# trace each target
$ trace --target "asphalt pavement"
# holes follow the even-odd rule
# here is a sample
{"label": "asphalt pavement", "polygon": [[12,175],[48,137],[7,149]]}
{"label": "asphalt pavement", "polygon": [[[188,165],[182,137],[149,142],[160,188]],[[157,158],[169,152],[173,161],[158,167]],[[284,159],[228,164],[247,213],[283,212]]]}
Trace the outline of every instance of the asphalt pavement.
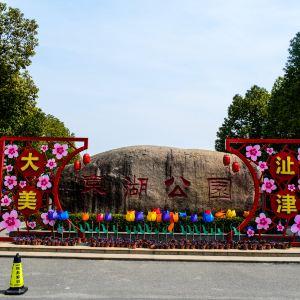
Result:
{"label": "asphalt pavement", "polygon": [[[239,263],[203,262],[187,262],[123,261],[89,260],[38,259],[24,258],[23,264],[25,283],[30,289],[25,295],[17,297],[7,297],[0,293],[0,299],[300,299],[300,289],[299,285],[300,269],[298,264]],[[12,258],[0,258],[1,273],[0,280],[0,291],[8,288],[9,284]]]}

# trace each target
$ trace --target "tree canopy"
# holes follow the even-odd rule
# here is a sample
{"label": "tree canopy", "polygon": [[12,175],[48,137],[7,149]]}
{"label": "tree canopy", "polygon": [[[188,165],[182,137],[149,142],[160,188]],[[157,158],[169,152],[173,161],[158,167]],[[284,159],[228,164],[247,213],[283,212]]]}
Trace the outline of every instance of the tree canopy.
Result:
{"label": "tree canopy", "polygon": [[283,77],[277,78],[270,93],[264,88],[253,86],[250,90],[246,92],[245,97],[239,95],[235,95],[231,104],[228,109],[228,113],[217,133],[217,138],[215,142],[215,147],[217,151],[225,151],[225,141],[226,137],[235,137],[244,138],[248,137],[259,138],[267,137],[278,138],[300,138],[300,32],[298,32],[295,37],[290,41],[289,54],[285,68]]}
{"label": "tree canopy", "polygon": [[266,135],[271,137],[292,138],[300,138],[300,31],[291,41],[289,49],[289,56],[284,70],[285,72],[283,77],[276,81],[272,91],[272,93],[268,107],[268,119]]}
{"label": "tree canopy", "polygon": [[38,44],[37,32],[38,26],[35,20],[26,19],[19,9],[12,8],[8,8],[6,4],[0,2],[0,112],[1,116],[0,123],[0,135],[19,136],[69,136],[70,132],[59,119],[45,113],[37,107],[38,90],[27,70],[31,63],[31,59],[35,54],[35,49]]}
{"label": "tree canopy", "polygon": [[234,96],[231,104],[228,109],[228,114],[217,133],[217,138],[215,144],[216,151],[225,151],[225,140],[227,136],[232,137],[248,138],[251,137],[259,137],[263,135],[264,128],[267,116],[267,106],[269,101],[270,95],[266,89],[253,85],[246,93],[244,97],[238,94]]}

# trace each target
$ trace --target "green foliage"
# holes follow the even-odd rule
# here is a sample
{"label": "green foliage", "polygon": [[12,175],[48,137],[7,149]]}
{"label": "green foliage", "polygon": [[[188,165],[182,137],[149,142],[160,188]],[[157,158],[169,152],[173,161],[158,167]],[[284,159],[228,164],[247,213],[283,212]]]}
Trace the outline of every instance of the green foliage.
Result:
{"label": "green foliage", "polygon": [[37,33],[38,26],[34,20],[26,19],[19,9],[7,8],[6,4],[0,2],[0,105],[0,135],[13,136],[70,136],[71,134],[61,121],[51,115],[47,115],[40,109],[36,107],[36,101],[38,97],[38,89],[26,69],[31,63],[31,59],[35,52],[35,48],[38,44]]}
{"label": "green foliage", "polygon": [[240,95],[234,95],[232,104],[228,107],[228,114],[217,133],[217,138],[215,144],[216,151],[225,151],[225,140],[227,136],[244,138],[257,137],[262,137],[267,116],[267,106],[269,101],[270,95],[266,89],[253,85],[246,93],[244,97]]}
{"label": "green foliage", "polygon": [[269,137],[294,138],[300,138],[300,32],[298,32],[295,37],[291,40],[289,50],[289,56],[286,64],[284,76],[276,81],[272,90],[272,94],[268,108],[268,115],[269,115],[267,127],[267,132]]}
{"label": "green foliage", "polygon": [[300,138],[300,32],[298,32],[295,37],[290,41],[289,54],[286,65],[284,69],[284,76],[278,78],[275,82],[270,95],[265,89],[254,86],[247,92],[244,98],[239,95],[234,96],[232,104],[229,106],[228,115],[217,133],[217,138],[215,142],[215,147],[217,151],[225,151],[225,145],[224,143],[227,136],[232,137],[246,138],[250,137],[257,138],[265,137],[282,138]]}
{"label": "green foliage", "polygon": [[37,32],[38,24],[33,20],[26,19],[19,9],[9,8],[4,3],[0,3],[0,59],[1,81],[6,78],[9,79],[11,74],[15,74],[29,66],[31,63],[31,58],[35,53],[34,49],[38,45]]}

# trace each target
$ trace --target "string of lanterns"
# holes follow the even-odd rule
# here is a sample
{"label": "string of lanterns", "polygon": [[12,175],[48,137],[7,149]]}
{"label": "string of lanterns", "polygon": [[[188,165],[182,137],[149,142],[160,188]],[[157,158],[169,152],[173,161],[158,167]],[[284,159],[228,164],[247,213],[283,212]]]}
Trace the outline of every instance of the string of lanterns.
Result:
{"label": "string of lanterns", "polygon": [[[229,166],[231,161],[231,159],[229,155],[227,154],[226,153],[223,157],[223,162],[224,166]],[[232,170],[235,174],[236,173],[240,171],[240,166],[238,162],[233,162],[232,165]]]}

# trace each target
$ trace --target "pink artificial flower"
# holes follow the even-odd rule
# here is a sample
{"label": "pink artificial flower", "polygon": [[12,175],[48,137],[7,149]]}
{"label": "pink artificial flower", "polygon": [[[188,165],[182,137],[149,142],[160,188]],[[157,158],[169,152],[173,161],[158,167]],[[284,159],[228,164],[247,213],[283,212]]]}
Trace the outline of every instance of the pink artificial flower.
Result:
{"label": "pink artificial flower", "polygon": [[255,221],[257,224],[257,229],[262,229],[266,230],[270,227],[269,226],[272,222],[270,218],[267,218],[265,214],[264,213],[260,213],[259,217],[256,218]]}
{"label": "pink artificial flower", "polygon": [[273,179],[264,178],[264,182],[261,187],[262,191],[266,191],[268,193],[272,193],[272,191],[277,189],[277,186],[275,184]]}
{"label": "pink artificial flower", "polygon": [[48,149],[48,145],[42,145],[40,149],[41,149],[41,151],[45,153],[49,148]]}
{"label": "pink artificial flower", "polygon": [[36,228],[36,222],[32,221],[33,222],[28,222],[27,224],[29,228],[34,229]]}
{"label": "pink artificial flower", "polygon": [[255,235],[255,231],[251,228],[248,228],[247,231],[247,236],[249,237],[253,237]]}
{"label": "pink artificial flower", "polygon": [[57,143],[54,145],[54,149],[52,151],[53,154],[57,156],[55,157],[59,160],[63,158],[65,155],[66,157],[68,153],[67,149],[68,151],[68,145],[66,144],[60,145],[62,144]]}
{"label": "pink artificial flower", "polygon": [[49,159],[46,165],[46,167],[47,167],[52,170],[53,169],[57,167],[57,164],[54,158],[50,159]]}
{"label": "pink artificial flower", "polygon": [[0,201],[1,201],[1,206],[9,206],[11,204],[12,200],[13,199],[9,198],[6,194]]}
{"label": "pink artificial flower", "polygon": [[18,218],[18,214],[16,210],[12,210],[10,213],[8,212],[2,215],[3,220],[4,221],[0,222],[0,228],[7,228],[5,229],[9,232],[16,231],[21,225],[21,223],[19,219]]}
{"label": "pink artificial flower", "polygon": [[298,155],[297,158],[299,162],[300,160],[300,148],[298,148]]}
{"label": "pink artificial flower", "polygon": [[298,188],[300,191],[300,178],[298,181]]}
{"label": "pink artificial flower", "polygon": [[280,221],[277,226],[277,231],[280,232],[284,231],[284,227],[285,228],[281,223]]}
{"label": "pink artificial flower", "polygon": [[7,172],[12,172],[13,170],[13,166],[11,165],[7,165],[6,168]]}
{"label": "pink artificial flower", "polygon": [[296,186],[293,184],[288,184],[288,190],[292,192],[295,192],[296,190]]}
{"label": "pink artificial flower", "polygon": [[4,154],[8,156],[8,158],[17,158],[19,154],[18,153],[18,146],[16,145],[8,145],[4,148],[6,148],[4,152]]}
{"label": "pink artificial flower", "polygon": [[27,183],[26,181],[20,181],[19,185],[22,189],[26,187]]}
{"label": "pink artificial flower", "polygon": [[263,172],[268,169],[268,166],[266,162],[260,161],[259,161],[258,165],[258,169],[262,172]]}
{"label": "pink artificial flower", "polygon": [[8,189],[12,190],[17,184],[17,177],[15,176],[8,176],[10,175],[4,177],[5,182],[4,180],[4,184]]}
{"label": "pink artificial flower", "polygon": [[266,151],[269,155],[272,155],[274,153],[274,149],[272,148],[267,148]]}
{"label": "pink artificial flower", "polygon": [[38,180],[37,187],[41,188],[42,190],[46,190],[52,187],[52,183],[51,185],[50,179],[48,175],[44,175],[40,176]]}
{"label": "pink artificial flower", "polygon": [[260,145],[251,146],[251,145],[246,147],[246,156],[247,158],[251,158],[252,161],[257,161],[257,157],[260,157],[261,156]]}
{"label": "pink artificial flower", "polygon": [[44,224],[47,225],[54,226],[55,222],[55,220],[49,218],[49,216],[50,214],[48,213],[52,211],[51,210],[48,212],[44,213],[41,214],[41,218],[42,218]]}
{"label": "pink artificial flower", "polygon": [[295,234],[297,233],[299,237],[300,235],[300,215],[296,215],[294,219],[295,225],[294,223],[291,227],[291,231]]}

